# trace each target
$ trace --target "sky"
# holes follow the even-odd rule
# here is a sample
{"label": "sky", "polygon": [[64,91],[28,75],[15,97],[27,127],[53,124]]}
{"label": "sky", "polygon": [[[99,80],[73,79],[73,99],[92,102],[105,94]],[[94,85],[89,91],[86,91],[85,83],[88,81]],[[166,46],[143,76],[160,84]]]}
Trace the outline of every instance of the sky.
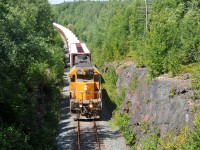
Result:
{"label": "sky", "polygon": [[66,0],[47,0],[52,4],[57,4],[61,3],[65,1],[68,1]]}

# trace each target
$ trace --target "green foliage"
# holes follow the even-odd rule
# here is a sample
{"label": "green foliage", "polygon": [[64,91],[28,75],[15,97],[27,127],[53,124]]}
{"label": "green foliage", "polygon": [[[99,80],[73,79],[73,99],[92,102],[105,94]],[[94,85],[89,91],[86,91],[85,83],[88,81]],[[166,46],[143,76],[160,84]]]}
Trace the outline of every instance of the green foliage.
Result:
{"label": "green foliage", "polygon": [[56,45],[60,47],[63,47],[63,42],[61,38],[59,33],[57,32],[56,31],[53,37],[53,41],[55,44]]}
{"label": "green foliage", "polygon": [[142,131],[142,132],[146,133],[148,130],[148,122],[146,121],[141,121],[140,123],[139,121],[139,126]]}
{"label": "green foliage", "polygon": [[51,19],[51,10],[47,0],[20,0],[12,1],[10,0],[0,1],[0,7],[1,11],[0,18],[0,27],[1,25],[0,33],[2,36],[0,40],[0,90],[0,145],[1,149],[54,149],[54,141],[55,129],[57,125],[58,115],[58,100],[60,97],[59,85],[61,84],[61,80],[64,65],[63,62],[64,53],[52,44],[53,29]]}
{"label": "green foliage", "polygon": [[105,61],[107,62],[124,58],[129,54],[134,55],[132,56],[137,62],[138,66],[147,66],[150,73],[151,77],[155,77],[167,72],[171,72],[174,77],[181,69],[181,65],[186,64],[193,63],[198,61],[199,45],[199,29],[200,29],[198,21],[200,16],[199,9],[199,2],[195,0],[189,1],[178,1],[174,0],[168,1],[168,0],[152,3],[154,9],[149,11],[149,32],[145,32],[145,16],[141,15],[141,13],[145,13],[144,9],[138,10],[139,8],[144,6],[144,2],[138,0],[134,1],[114,2],[77,2],[73,3],[71,2],[53,6],[54,16],[55,20],[71,28],[81,39],[87,43],[93,55],[93,61],[99,68],[103,65]]}
{"label": "green foliage", "polygon": [[103,86],[103,88],[107,90],[109,96],[112,101],[115,101],[116,95],[116,89],[115,91],[116,87],[116,82],[118,77],[115,72],[115,69],[112,67],[108,69],[107,73],[103,74],[103,78],[105,82],[102,86]]}
{"label": "green foliage", "polygon": [[159,142],[163,149],[173,149],[174,148],[174,144],[175,144],[173,141],[173,134],[171,131],[166,133],[159,139]]}
{"label": "green foliage", "polygon": [[199,7],[199,2],[198,2],[194,0],[188,5],[190,5],[189,8],[190,8],[186,13],[181,21],[180,28],[181,26],[182,31],[183,31],[181,35],[182,49],[182,53],[181,55],[182,59],[181,59],[183,64],[189,64],[195,62],[197,62],[199,58],[199,49],[200,51],[199,43],[200,35],[198,34],[197,34],[200,30],[199,20],[200,18],[200,11],[198,5]]}
{"label": "green foliage", "polygon": [[69,2],[56,5],[52,7],[55,21],[70,28],[73,32],[74,31],[81,40],[86,42],[93,55],[93,61],[98,67],[102,67],[104,63],[114,60],[120,60],[120,59],[131,55],[138,66],[147,66],[150,74],[151,78],[158,76],[164,73],[171,72],[174,77],[181,69],[181,65],[187,65],[199,61],[198,55],[199,51],[199,45],[200,33],[199,21],[200,15],[199,10],[199,1],[195,0],[187,1],[166,0],[162,1],[153,1],[152,6],[149,11],[149,32],[145,32],[145,15],[144,17],[145,10],[139,8],[144,7],[144,1],[138,0],[134,1],[112,2],[94,2],[90,1],[86,2]]}
{"label": "green foliage", "polygon": [[184,150],[195,150],[199,149],[200,145],[200,116],[198,116],[200,115],[196,116],[194,120],[195,128],[194,130],[189,133],[188,138],[187,137],[185,144],[184,142],[181,148]]}
{"label": "green foliage", "polygon": [[115,111],[114,115],[114,119],[112,121],[113,124],[118,126],[120,129],[122,133],[126,140],[126,144],[127,144],[131,146],[133,146],[135,142],[136,139],[134,138],[136,138],[133,131],[133,127],[129,126],[129,117],[128,113],[125,113],[122,115],[119,114],[119,111]]}
{"label": "green foliage", "polygon": [[140,0],[134,0],[131,5],[129,5],[130,16],[129,17],[129,28],[128,41],[129,45],[130,53],[132,53],[132,56],[134,60],[136,60],[137,65],[140,66],[145,66],[146,64],[146,60],[144,59],[146,56],[146,54],[144,50],[143,51],[144,46],[142,46],[146,43],[144,43],[145,39],[145,16],[141,15],[142,14],[146,12],[142,9],[139,9],[137,8],[144,7],[141,2]]}
{"label": "green foliage", "polygon": [[158,136],[154,133],[150,133],[152,134],[147,134],[144,138],[142,144],[142,150],[156,150],[159,142],[158,140],[159,140]]}
{"label": "green foliage", "polygon": [[[159,14],[155,15],[152,17],[152,21],[150,31],[147,38],[146,43],[147,46],[145,50],[148,55],[148,57],[146,57],[147,61],[147,65],[149,69],[150,74],[154,77],[164,73],[165,72],[172,71],[174,75],[175,74],[177,70],[179,64],[178,58],[176,58],[178,54],[179,46],[179,37],[178,39],[179,32],[176,30],[178,26],[179,25],[177,20],[178,16],[175,14],[174,9],[170,8],[165,8],[160,11]],[[174,55],[175,52],[177,55]]]}
{"label": "green foliage", "polygon": [[171,91],[170,89],[169,97],[174,97],[176,90],[177,87],[175,86],[173,87],[172,87]]}
{"label": "green foliage", "polygon": [[120,91],[120,93],[116,93],[116,84],[118,76],[116,74],[114,68],[113,69],[112,67],[108,69],[107,73],[103,74],[103,76],[105,83],[103,84],[103,88],[105,88],[106,89],[111,100],[112,101],[116,104],[117,108],[119,108],[121,104],[124,99],[125,95],[125,88],[122,88]]}
{"label": "green foliage", "polygon": [[139,82],[137,73],[133,73],[132,81],[131,81],[129,85],[130,85],[131,89],[132,90],[136,90],[134,89],[138,86]]}
{"label": "green foliage", "polygon": [[5,127],[1,126],[0,129],[0,141],[1,149],[4,150],[13,150],[11,149],[22,150],[20,149],[28,150],[33,149],[30,147],[32,146],[28,144],[29,137],[30,136],[26,135],[19,130],[21,129],[16,129],[16,128],[12,126],[8,127]]}
{"label": "green foliage", "polygon": [[144,136],[142,139],[142,149],[145,150],[155,150],[159,148],[162,149],[188,149],[185,146],[185,144],[188,145],[185,143],[186,141],[188,130],[188,126],[185,126],[181,128],[177,136],[175,136],[174,137],[173,132],[169,132],[165,133],[162,137],[159,137],[157,133],[159,132],[155,131],[153,132],[155,133],[149,133],[149,130]]}
{"label": "green foliage", "polygon": [[[174,1],[167,2],[163,1],[163,2],[155,4],[158,8],[160,7],[159,13],[152,16],[152,20],[150,24],[150,31],[148,35],[147,42],[147,52],[148,56],[146,59],[148,60],[147,65],[149,69],[151,76],[154,77],[169,71],[175,76],[180,70],[180,64],[186,64],[195,62],[198,58],[192,58],[198,56],[194,51],[198,51],[198,46],[195,46],[195,48],[187,47],[191,42],[187,38],[192,34],[196,39],[196,29],[199,30],[196,19],[200,16],[198,15],[194,17],[190,12],[190,8],[191,10],[195,9],[188,7],[189,11],[186,11],[185,6],[187,6],[187,3],[178,3]],[[191,15],[189,20],[194,19],[192,26],[187,23],[188,15]],[[198,5],[193,1],[188,3],[192,5],[197,6]],[[199,14],[196,10],[194,14]],[[192,27],[194,31],[190,32]],[[167,4],[170,7],[166,7]],[[191,33],[190,35],[187,32]],[[176,29],[180,28],[180,30]],[[194,46],[195,44],[191,44]],[[192,40],[193,42],[193,37]]]}
{"label": "green foliage", "polygon": [[200,69],[199,64],[198,62],[197,66],[193,72],[192,76],[193,76],[194,79],[192,83],[192,86],[194,90],[195,96],[195,98],[200,98],[200,75],[199,77],[200,73]]}
{"label": "green foliage", "polygon": [[183,127],[179,132],[179,135],[174,138],[175,139],[175,143],[174,147],[177,149],[181,149],[182,146],[185,142],[187,137],[188,127],[189,126],[187,126]]}

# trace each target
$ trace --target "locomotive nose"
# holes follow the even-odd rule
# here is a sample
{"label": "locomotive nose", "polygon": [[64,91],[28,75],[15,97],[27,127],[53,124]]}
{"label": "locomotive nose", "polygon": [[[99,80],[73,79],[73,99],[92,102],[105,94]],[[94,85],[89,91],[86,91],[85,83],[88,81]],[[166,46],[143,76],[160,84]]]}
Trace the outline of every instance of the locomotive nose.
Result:
{"label": "locomotive nose", "polygon": [[76,93],[76,99],[83,100],[89,100],[94,99],[94,91],[93,93],[94,89],[94,83],[92,82],[86,82],[88,83],[84,82],[77,82],[76,85],[77,90]]}
{"label": "locomotive nose", "polygon": [[84,85],[84,90],[87,91],[87,84]]}

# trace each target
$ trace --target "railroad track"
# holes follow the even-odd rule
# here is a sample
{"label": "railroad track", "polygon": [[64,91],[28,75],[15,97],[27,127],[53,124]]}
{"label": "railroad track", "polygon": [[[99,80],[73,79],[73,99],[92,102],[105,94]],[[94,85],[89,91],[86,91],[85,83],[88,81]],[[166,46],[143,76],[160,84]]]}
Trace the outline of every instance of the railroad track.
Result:
{"label": "railroad track", "polygon": [[[79,118],[80,116],[81,115],[77,114],[77,149],[80,150],[102,150],[101,145],[102,145],[100,141],[99,136],[95,119],[89,120],[82,120]],[[84,128],[82,127],[80,126],[84,126]]]}

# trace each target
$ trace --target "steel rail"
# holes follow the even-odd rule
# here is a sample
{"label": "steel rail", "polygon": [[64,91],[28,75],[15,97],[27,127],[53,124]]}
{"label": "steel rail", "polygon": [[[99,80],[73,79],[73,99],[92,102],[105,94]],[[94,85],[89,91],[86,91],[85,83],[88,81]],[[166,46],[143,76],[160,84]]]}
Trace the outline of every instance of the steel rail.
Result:
{"label": "steel rail", "polygon": [[[77,116],[77,121],[78,125],[77,128],[78,126],[77,135],[77,149],[80,150],[81,150],[81,135],[80,131],[81,133],[80,128],[80,115],[78,111]],[[97,127],[95,119],[95,118],[94,116],[93,123],[93,129],[94,133],[97,146],[97,149],[100,150],[101,150],[100,142],[99,139],[98,134]]]}
{"label": "steel rail", "polygon": [[94,125],[94,129],[96,141],[98,145],[98,150],[101,150],[100,143],[98,135],[97,128],[95,120],[95,116],[93,120]]}
{"label": "steel rail", "polygon": [[77,116],[78,127],[78,131],[77,135],[78,133],[77,137],[78,135],[77,140],[78,138],[77,142],[78,150],[81,150],[80,145],[80,118],[79,120],[80,116],[79,112],[78,111]]}

